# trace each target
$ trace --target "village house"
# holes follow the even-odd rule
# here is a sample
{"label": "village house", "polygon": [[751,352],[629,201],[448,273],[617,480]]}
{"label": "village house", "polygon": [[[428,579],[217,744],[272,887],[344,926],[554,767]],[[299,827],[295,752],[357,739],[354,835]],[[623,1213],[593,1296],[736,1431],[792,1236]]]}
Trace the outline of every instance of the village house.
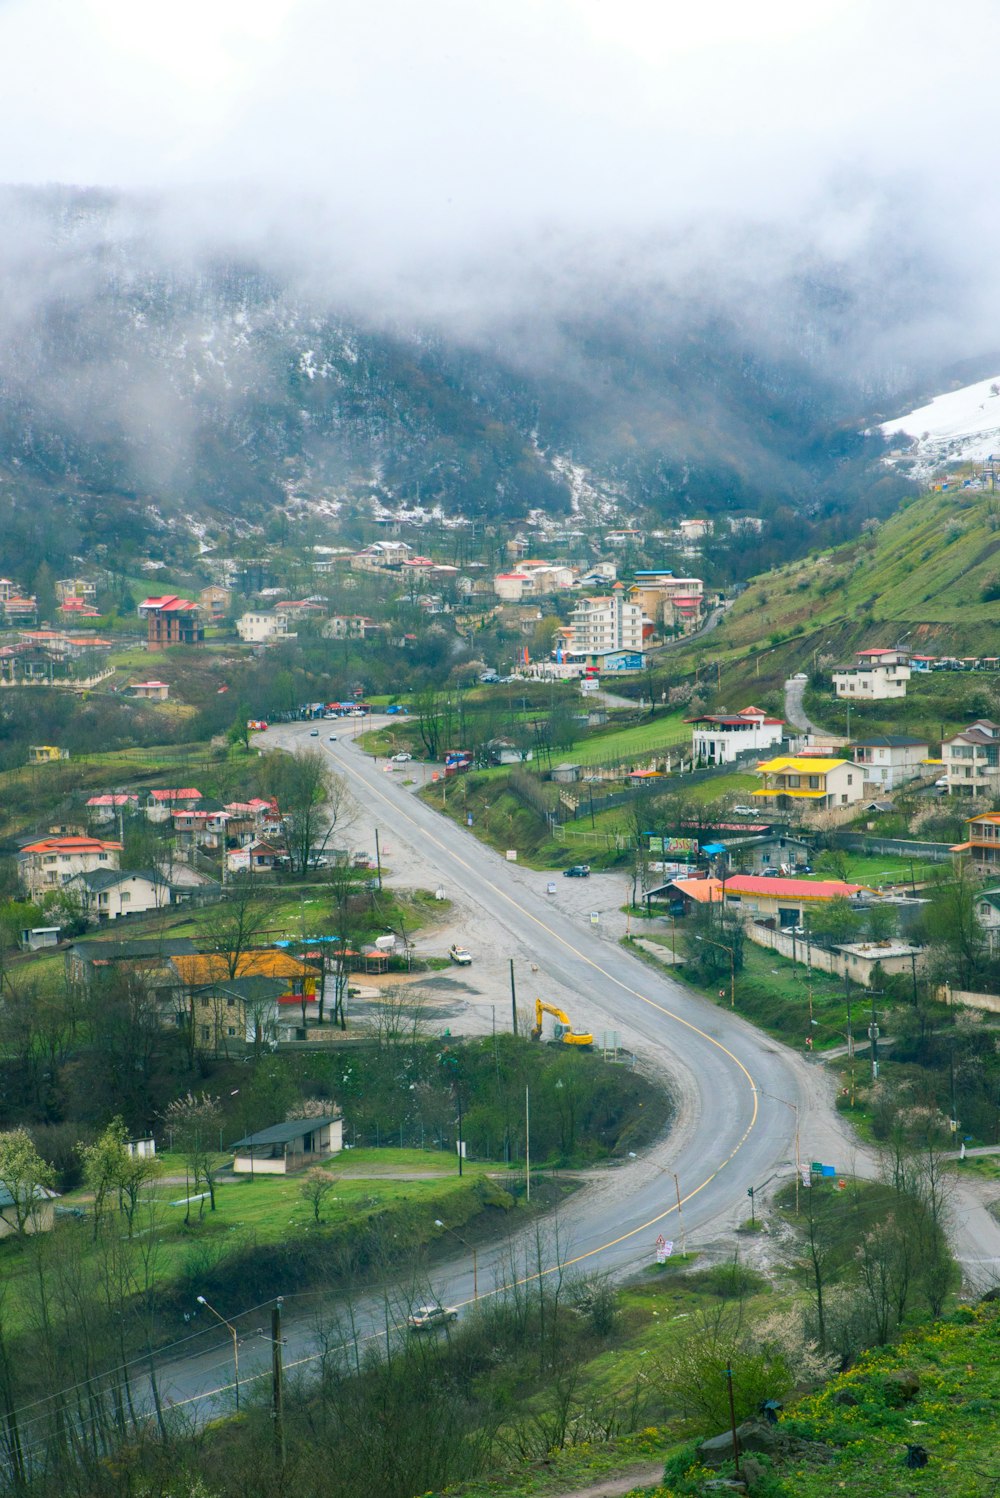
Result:
{"label": "village house", "polygon": [[885,648],[876,648],[857,652],[854,664],[835,667],[831,674],[837,697],[863,700],[884,700],[905,697],[911,673],[908,654],[904,651]]}
{"label": "village house", "polygon": [[330,639],[368,639],[376,637],[380,631],[380,625],[371,617],[363,615],[333,615],[324,622],[321,633],[324,637]]}
{"label": "village house", "polygon": [[188,998],[210,985],[236,977],[258,976],[283,979],[283,988],[278,1001],[283,1004],[313,1003],[316,996],[317,969],[276,948],[255,949],[233,954],[219,953],[174,956],[169,960],[176,977],[178,986]]}
{"label": "village house", "polygon": [[34,595],[22,595],[16,591],[15,585],[5,579],[0,579],[0,619],[4,624],[11,625],[36,622],[37,618],[37,603]]}
{"label": "village house", "polygon": [[854,741],[849,747],[855,763],[863,767],[865,783],[889,791],[926,773],[926,761],[930,753],[928,741],[906,736],[874,735]]}
{"label": "village house", "polygon": [[692,736],[692,755],[695,763],[702,762],[708,765],[720,765],[732,763],[745,751],[769,749],[782,741],[784,721],[768,715],[763,710],[751,705],[734,714],[704,714],[684,721],[693,725]]}
{"label": "village house", "polygon": [[991,957],[995,955],[1000,947],[1000,889],[991,889],[978,892],[976,896],[975,909],[978,922],[985,932]]}
{"label": "village house", "polygon": [[645,569],[636,572],[628,594],[630,601],[639,605],[654,627],[674,635],[688,633],[701,625],[704,602],[704,584],[701,578],[675,576],[671,569]]}
{"label": "village house", "polygon": [[96,619],[101,617],[100,611],[96,607],[77,598],[67,598],[57,606],[57,613],[63,621],[67,622],[77,619]]}
{"label": "village house", "polygon": [[619,549],[629,546],[642,547],[645,543],[645,534],[642,530],[635,528],[623,528],[607,532],[604,537],[604,544],[615,549]]}
{"label": "village house", "polygon": [[223,585],[211,584],[200,590],[197,601],[200,612],[211,624],[219,624],[229,612],[232,602],[232,591]]}
{"label": "village house", "polygon": [[289,617],[286,612],[277,610],[269,611],[254,610],[245,612],[237,619],[236,627],[239,637],[244,643],[257,644],[279,643],[285,640],[296,639],[298,634],[289,630]]}
{"label": "village house", "polygon": [[88,989],[102,980],[118,974],[142,981],[153,996],[172,993],[178,983],[177,976],[169,965],[172,958],[184,954],[196,954],[195,944],[188,938],[154,938],[113,940],[89,939],[73,943],[66,955],[66,971],[69,982]]}
{"label": "village house", "polygon": [[125,690],[136,699],[163,702],[169,699],[169,684],[158,680],[148,680],[150,681],[130,683]]}
{"label": "village house", "polygon": [[794,807],[804,802],[821,811],[853,804],[863,798],[864,775],[853,762],[838,758],[801,755],[781,757],[761,763],[756,772],[764,778],[764,787],[754,791],[750,795],[779,809]]}
{"label": "village house", "polygon": [[677,878],[647,892],[647,900],[667,901],[673,914],[686,915],[695,907],[722,905],[745,921],[773,921],[778,929],[788,929],[806,925],[808,911],[841,897],[857,907],[873,897],[873,892],[862,886],[843,881],[777,877],[737,873],[725,877]]}
{"label": "village house", "polygon": [[101,795],[92,795],[87,802],[87,819],[92,822],[114,822],[126,812],[133,812],[139,804],[139,798],[135,791],[106,791]]}
{"label": "village house", "polygon": [[254,840],[244,845],[228,849],[226,855],[227,870],[232,873],[259,874],[270,874],[286,855],[282,849],[262,840]]}
{"label": "village house", "polygon": [[194,809],[175,809],[170,813],[178,848],[185,849],[196,847],[215,849],[221,846],[225,836],[228,818],[226,812],[220,808],[206,809],[200,805]]}
{"label": "village house", "polygon": [[979,719],[968,728],[942,743],[942,756],[948,794],[975,797],[982,795],[993,797],[1000,793],[1000,726],[988,719]]}
{"label": "village house", "polygon": [[174,811],[195,809],[203,798],[200,791],[195,788],[180,788],[178,789],[158,789],[150,792],[144,809],[147,820],[156,823],[165,823],[169,821]]}
{"label": "village house", "polygon": [[102,869],[75,875],[65,885],[79,896],[84,913],[91,919],[99,922],[112,921],[122,916],[134,915],[163,908],[172,903],[171,885],[162,875],[153,870],[131,872],[114,869]]}
{"label": "village house", "polygon": [[203,642],[204,632],[199,619],[197,602],[175,595],[149,596],[139,604],[137,610],[139,617],[146,619],[148,644],[151,649],[158,649],[198,645]]}
{"label": "village house", "polygon": [[401,568],[404,561],[412,554],[409,544],[396,540],[380,540],[365,548],[350,558],[350,567],[355,570],[370,571],[392,570]]}
{"label": "village house", "polygon": [[60,888],[76,875],[104,869],[118,870],[122,845],[119,841],[107,841],[92,837],[69,835],[44,838],[23,847],[18,854],[18,873],[20,882],[31,898],[36,899],[48,891]]}
{"label": "village house", "polygon": [[95,603],[97,594],[97,584],[91,580],[77,577],[60,579],[55,582],[55,592],[57,600],[61,603],[71,600],[78,600],[90,604]]}
{"label": "village house", "polygon": [[279,1004],[286,987],[286,980],[262,975],[250,975],[214,982],[188,996],[189,1010],[178,1009],[173,1018],[180,1029],[189,1024],[195,1049],[216,1054],[242,1052],[248,1047],[273,1049],[281,1040],[293,1039],[297,1027],[293,1022],[283,1019]]}
{"label": "village house", "polygon": [[686,543],[696,543],[702,541],[713,532],[713,522],[704,518],[687,518],[679,521],[677,529],[680,537]]}
{"label": "village house", "polygon": [[1000,869],[1000,813],[985,812],[966,819],[966,839],[951,848],[952,853],[968,855],[977,873],[985,875],[995,875]]}
{"label": "village house", "polygon": [[793,876],[799,868],[808,868],[814,853],[812,844],[801,838],[779,830],[745,838],[726,838],[723,846],[729,867],[744,873],[762,874],[765,870],[776,870]]}

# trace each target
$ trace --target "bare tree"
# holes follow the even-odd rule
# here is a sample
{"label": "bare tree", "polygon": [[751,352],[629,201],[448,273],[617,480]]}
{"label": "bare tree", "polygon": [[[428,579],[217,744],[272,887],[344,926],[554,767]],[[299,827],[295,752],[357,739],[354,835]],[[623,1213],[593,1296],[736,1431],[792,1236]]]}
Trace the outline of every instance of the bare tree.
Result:
{"label": "bare tree", "polygon": [[241,975],[244,969],[247,952],[255,946],[259,937],[265,932],[271,919],[270,903],[261,887],[251,875],[232,883],[228,898],[213,909],[201,928],[208,947],[225,959],[227,978],[233,979]]}
{"label": "bare tree", "polygon": [[300,1193],[305,1201],[311,1206],[316,1224],[320,1223],[323,1204],[339,1182],[339,1177],[330,1175],[324,1168],[316,1166],[307,1171],[300,1185]]}

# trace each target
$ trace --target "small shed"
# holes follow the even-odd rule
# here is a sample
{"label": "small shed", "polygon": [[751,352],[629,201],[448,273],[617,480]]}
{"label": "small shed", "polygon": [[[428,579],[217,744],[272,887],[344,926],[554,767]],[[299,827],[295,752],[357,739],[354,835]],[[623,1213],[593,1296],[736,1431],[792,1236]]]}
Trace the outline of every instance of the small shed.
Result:
{"label": "small shed", "polygon": [[553,768],[551,772],[551,781],[558,783],[575,783],[580,780],[581,767],[577,764],[563,763]]}
{"label": "small shed", "polygon": [[234,1156],[233,1171],[237,1174],[289,1174],[320,1162],[343,1150],[343,1120],[339,1111],[317,1117],[294,1119],[248,1135],[233,1144]]}
{"label": "small shed", "polygon": [[53,947],[58,945],[61,928],[57,927],[46,927],[26,928],[22,930],[20,944],[23,950],[36,951],[46,947]]}

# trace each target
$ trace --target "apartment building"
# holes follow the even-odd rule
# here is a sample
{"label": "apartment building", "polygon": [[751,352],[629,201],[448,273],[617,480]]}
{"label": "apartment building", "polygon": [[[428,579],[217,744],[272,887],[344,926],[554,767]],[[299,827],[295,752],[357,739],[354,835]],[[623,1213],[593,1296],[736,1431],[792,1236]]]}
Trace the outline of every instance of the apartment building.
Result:
{"label": "apartment building", "polygon": [[858,652],[854,663],[836,667],[831,674],[837,697],[861,700],[885,700],[905,697],[911,670],[908,653],[881,647]]}
{"label": "apartment building", "polygon": [[570,653],[594,657],[596,664],[600,664],[600,658],[615,652],[641,653],[643,646],[643,611],[638,605],[627,600],[623,584],[617,582],[610,596],[581,599],[571,612],[570,619],[571,634],[569,643]]}
{"label": "apartment building", "polygon": [[979,719],[968,728],[941,744],[948,794],[975,797],[983,795],[992,797],[1000,793],[1000,725],[986,719]]}

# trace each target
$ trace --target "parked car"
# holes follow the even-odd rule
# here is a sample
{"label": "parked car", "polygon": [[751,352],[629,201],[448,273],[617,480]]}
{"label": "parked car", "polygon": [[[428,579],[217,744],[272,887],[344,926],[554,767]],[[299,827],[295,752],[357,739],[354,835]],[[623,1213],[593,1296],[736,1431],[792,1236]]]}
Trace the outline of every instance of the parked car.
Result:
{"label": "parked car", "polygon": [[940,777],[934,781],[934,787],[939,789],[942,788],[947,788],[949,783],[947,777]]}
{"label": "parked car", "polygon": [[436,1304],[419,1306],[407,1319],[407,1326],[412,1331],[432,1330],[456,1321],[458,1317],[458,1309]]}
{"label": "parked car", "polygon": [[748,805],[740,804],[732,807],[733,814],[740,815],[754,815],[755,811],[754,808]]}
{"label": "parked car", "polygon": [[808,680],[808,674],[804,672],[796,672],[793,678],[795,680]]}
{"label": "parked car", "polygon": [[407,752],[400,752],[391,757],[395,763],[403,763],[410,762],[414,756]]}
{"label": "parked car", "polygon": [[553,881],[548,881],[546,889],[548,895],[554,895],[557,891],[557,884]]}
{"label": "parked car", "polygon": [[449,959],[459,965],[470,965],[473,960],[469,951],[463,947],[453,944],[449,949]]}
{"label": "parked car", "polygon": [[589,877],[591,871],[589,865],[583,864],[578,864],[568,867],[564,872],[564,877],[575,877],[582,878]]}
{"label": "parked car", "polygon": [[334,743],[332,742],[337,742],[337,735],[331,734],[329,737],[329,742]]}
{"label": "parked car", "polygon": [[319,730],[315,728],[310,731],[310,736],[319,737]]}

